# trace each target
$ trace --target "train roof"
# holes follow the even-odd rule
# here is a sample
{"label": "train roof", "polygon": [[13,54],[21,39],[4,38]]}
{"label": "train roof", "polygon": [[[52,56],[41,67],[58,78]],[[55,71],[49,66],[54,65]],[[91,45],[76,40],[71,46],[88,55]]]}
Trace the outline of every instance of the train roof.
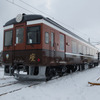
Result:
{"label": "train roof", "polygon": [[[33,14],[29,15],[23,14],[23,18],[21,22],[29,21],[34,20],[43,19],[57,27],[68,33],[73,36],[81,40],[94,47],[95,46],[91,44],[85,40],[74,33],[67,29],[62,26],[54,21],[47,17],[45,17],[41,15],[31,15]],[[10,25],[19,23],[17,21],[16,23],[16,18],[14,18],[10,20],[6,23],[5,23],[4,27]]]}

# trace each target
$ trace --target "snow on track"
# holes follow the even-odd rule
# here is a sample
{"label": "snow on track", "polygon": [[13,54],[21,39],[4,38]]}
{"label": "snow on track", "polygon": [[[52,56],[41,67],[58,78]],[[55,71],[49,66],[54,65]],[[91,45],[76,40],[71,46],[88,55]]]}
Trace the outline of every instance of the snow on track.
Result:
{"label": "snow on track", "polygon": [[[6,94],[7,95],[0,96],[0,100],[100,100],[100,86],[90,86],[88,83],[88,81],[93,82],[97,82],[97,79],[100,77],[100,67],[97,67],[90,69],[80,72],[76,72],[60,78],[46,82],[40,83],[42,84],[34,85],[30,87],[23,88],[19,91],[14,92]],[[11,88],[15,88],[15,90],[18,86],[19,88],[22,87],[30,85],[26,82],[25,85],[20,83],[17,84],[11,87]],[[2,88],[2,90],[0,87],[0,92],[2,92],[6,89]],[[99,83],[100,81],[100,80],[98,80]]]}
{"label": "snow on track", "polygon": [[13,76],[5,76],[4,73],[4,68],[0,68],[0,86],[10,84],[18,81],[16,79],[15,80]]}
{"label": "snow on track", "polygon": [[[3,96],[7,94],[15,92],[27,87],[32,87],[30,86],[36,85],[42,82],[38,82],[26,81],[18,81],[12,77],[8,76],[10,77],[3,76],[3,78],[0,78],[0,96]],[[3,70],[4,69],[0,68],[1,73],[3,74]]]}
{"label": "snow on track", "polygon": [[34,85],[38,85],[40,83],[38,82],[33,82],[35,83],[31,82],[16,82],[16,83],[8,85],[1,87],[0,88],[0,96],[1,96],[11,93],[18,91],[24,88],[30,87]]}

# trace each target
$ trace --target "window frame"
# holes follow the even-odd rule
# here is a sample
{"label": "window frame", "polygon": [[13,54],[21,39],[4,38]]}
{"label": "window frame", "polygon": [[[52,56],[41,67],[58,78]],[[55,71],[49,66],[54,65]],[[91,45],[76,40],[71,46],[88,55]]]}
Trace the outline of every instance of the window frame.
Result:
{"label": "window frame", "polygon": [[[26,44],[28,45],[37,44],[41,44],[41,25],[38,25],[34,26],[27,26],[26,31]],[[39,30],[40,34],[40,39],[39,37],[40,41],[39,43],[28,43],[28,28],[32,28],[33,27],[39,27],[40,32]]]}
{"label": "window frame", "polygon": [[[46,44],[49,44],[49,33],[47,32],[45,32],[45,41]],[[48,40],[46,40],[47,39],[46,34],[48,34]]]}
{"label": "window frame", "polygon": [[[51,47],[54,47],[54,40],[55,42],[54,38],[54,33],[52,32],[51,32]],[[53,36],[53,39],[52,37]],[[53,41],[52,42],[52,40],[53,40]],[[52,34],[53,34],[53,35],[52,35]]]}
{"label": "window frame", "polygon": [[[65,46],[64,41],[65,43],[65,38],[64,34],[59,34],[60,45],[59,49],[60,51],[64,51],[65,50]],[[62,41],[61,36],[63,36],[63,50],[61,47],[61,43],[62,45],[61,41],[61,39]]]}
{"label": "window frame", "polygon": [[[15,33],[16,31],[15,39],[15,43],[18,44],[23,44],[24,42],[24,30],[26,28],[22,27],[17,27],[19,28],[16,28]],[[21,42],[17,42],[17,37],[16,39],[17,35],[17,29],[22,29],[23,29],[23,41]]]}
{"label": "window frame", "polygon": [[90,49],[91,48],[87,47],[87,55],[90,55]]}
{"label": "window frame", "polygon": [[81,54],[83,53],[82,46],[81,44],[78,44],[78,53]]}
{"label": "window frame", "polygon": [[[8,30],[4,31],[4,47],[10,47],[8,46],[13,46],[13,29]],[[5,33],[9,31],[12,31],[12,41],[11,45],[7,45],[7,46],[5,44]]]}
{"label": "window frame", "polygon": [[77,54],[77,42],[72,40],[72,53]]}
{"label": "window frame", "polygon": [[83,46],[83,54],[86,55],[87,53],[87,48],[84,44]]}

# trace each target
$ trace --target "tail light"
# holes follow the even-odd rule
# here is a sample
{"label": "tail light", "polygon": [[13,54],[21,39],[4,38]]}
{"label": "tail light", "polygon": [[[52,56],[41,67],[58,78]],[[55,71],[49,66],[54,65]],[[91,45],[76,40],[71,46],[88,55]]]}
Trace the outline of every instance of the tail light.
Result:
{"label": "tail light", "polygon": [[37,61],[40,62],[40,58],[38,58]]}

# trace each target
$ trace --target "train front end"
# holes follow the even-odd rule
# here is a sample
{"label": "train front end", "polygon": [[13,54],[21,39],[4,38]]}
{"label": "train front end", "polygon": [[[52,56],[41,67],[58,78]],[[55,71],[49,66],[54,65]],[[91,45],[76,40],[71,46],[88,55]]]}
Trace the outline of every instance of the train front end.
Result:
{"label": "train front end", "polygon": [[3,53],[3,62],[5,66],[4,71],[5,75],[14,75],[16,79],[24,78],[33,79],[45,79],[45,73],[46,67],[43,65],[42,60],[43,51],[42,50],[42,24],[43,23],[39,22],[43,17],[39,15],[28,15],[22,14],[24,15],[19,14],[17,17],[7,22],[4,26],[4,36]]}

